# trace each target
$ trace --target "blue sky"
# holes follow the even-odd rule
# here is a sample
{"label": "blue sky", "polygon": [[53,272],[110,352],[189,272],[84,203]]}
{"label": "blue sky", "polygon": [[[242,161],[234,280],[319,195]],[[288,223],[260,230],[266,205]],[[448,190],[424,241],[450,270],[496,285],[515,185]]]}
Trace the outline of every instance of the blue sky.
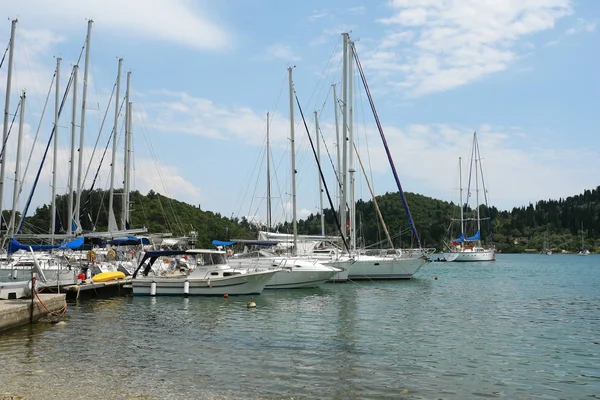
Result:
{"label": "blue sky", "polygon": [[[18,18],[11,106],[14,114],[21,90],[28,93],[22,170],[33,148],[18,209],[22,209],[52,125],[53,101],[43,119],[39,120],[55,66],[55,57],[62,57],[62,89],[84,43],[88,17],[93,21],[83,163],[92,165],[84,186],[89,187],[112,125],[99,129],[116,78],[117,58],[124,57],[124,71],[132,71],[134,151],[134,188],[145,194],[150,190],[226,215],[265,217],[265,150],[266,113],[271,112],[273,218],[277,221],[290,218],[289,110],[286,67],[294,65],[294,86],[312,132],[314,128],[313,112],[317,109],[324,143],[335,160],[335,136],[331,85],[341,82],[341,33],[347,31],[355,41],[404,190],[446,200],[458,201],[458,157],[468,160],[473,131],[477,131],[490,203],[504,210],[544,199],[565,197],[599,185],[600,153],[598,22],[600,18],[600,2],[589,0],[479,0],[309,1],[299,2],[252,0],[239,1],[167,0],[89,0],[84,2],[29,0],[18,2],[3,1],[4,28],[0,27],[0,42],[8,44],[11,19]],[[356,79],[355,122],[357,145],[377,195],[396,190],[366,99]],[[297,109],[295,113],[299,218],[318,211],[317,171]],[[60,119],[59,193],[66,193],[71,113],[70,108]],[[8,144],[4,208],[11,208],[15,162],[16,126]],[[48,158],[33,204],[50,203],[51,162]],[[96,187],[108,189],[108,162],[103,163]],[[356,197],[370,198],[361,175],[357,174]],[[6,63],[0,71],[0,85],[5,92]],[[123,182],[122,161],[117,161],[117,182]],[[100,131],[100,148],[91,156]],[[331,167],[325,173],[333,187]],[[34,147],[34,139],[38,124],[41,128]],[[323,148],[323,163],[330,164]]]}

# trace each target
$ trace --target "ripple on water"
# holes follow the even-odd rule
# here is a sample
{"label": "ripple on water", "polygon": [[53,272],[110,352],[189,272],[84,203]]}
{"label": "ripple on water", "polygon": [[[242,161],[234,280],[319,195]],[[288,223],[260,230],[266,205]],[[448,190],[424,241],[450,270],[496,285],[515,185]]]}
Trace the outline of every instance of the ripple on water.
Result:
{"label": "ripple on water", "polygon": [[326,286],[320,290],[268,291],[254,298],[258,308],[249,310],[245,306],[250,297],[210,298],[117,298],[69,304],[69,318],[63,326],[40,324],[4,332],[0,341],[0,361],[3,366],[1,390],[30,398],[67,399],[170,399],[203,398],[209,399],[354,398],[456,399],[469,398],[584,398],[600,393],[598,335],[600,316],[600,270],[586,265],[599,257],[535,257],[500,255],[496,263],[466,264],[432,263],[422,270],[418,279],[405,282],[372,282]]}

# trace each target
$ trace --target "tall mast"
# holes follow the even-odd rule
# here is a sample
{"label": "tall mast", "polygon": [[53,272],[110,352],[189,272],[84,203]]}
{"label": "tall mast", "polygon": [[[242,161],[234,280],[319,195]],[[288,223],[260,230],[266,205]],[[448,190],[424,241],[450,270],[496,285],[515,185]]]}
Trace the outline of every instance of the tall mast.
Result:
{"label": "tall mast", "polygon": [[342,152],[342,200],[340,212],[340,218],[342,222],[344,240],[346,240],[348,232],[346,211],[347,197],[347,186],[348,142],[347,144],[348,136],[347,132],[348,124],[347,106],[348,102],[347,74],[348,68],[348,33],[343,33],[343,56],[342,99],[342,139],[343,143]]}
{"label": "tall mast", "polygon": [[321,235],[324,236],[325,234],[325,221],[323,211],[323,191],[320,171],[318,170],[321,168],[320,145],[319,125],[318,120],[318,115],[317,111],[314,111],[315,122],[316,138],[316,147],[317,155],[318,171],[319,197],[320,208],[319,209],[321,224]]}
{"label": "tall mast", "polygon": [[[462,157],[459,157],[459,190],[460,212],[460,224],[461,236],[464,240],[464,233],[465,232],[464,225],[464,210],[463,197],[462,176]],[[463,243],[464,242],[461,242],[461,248]]]}
{"label": "tall mast", "polygon": [[267,112],[267,118],[266,141],[266,162],[267,172],[266,176],[267,182],[267,231],[269,231],[271,227],[271,189],[270,180],[271,182],[270,173],[270,127],[269,112]]}
{"label": "tall mast", "polygon": [[66,230],[68,234],[73,233],[73,192],[75,176],[74,162],[75,158],[76,134],[77,99],[78,64],[73,66],[73,87],[72,85],[73,95],[72,120],[71,125],[71,148],[69,166],[69,176],[68,189],[69,193],[68,198],[68,226]]}
{"label": "tall mast", "polygon": [[131,71],[127,72],[126,87],[125,106],[126,110],[125,117],[125,124],[124,147],[124,183],[122,201],[122,205],[121,222],[122,230],[126,230],[127,220],[128,196],[126,195],[127,191],[128,181],[128,160],[129,156],[128,145],[130,109],[129,105],[130,91],[130,85]]}
{"label": "tall mast", "polygon": [[[53,154],[52,184],[51,219],[51,234],[53,238],[56,231],[56,192],[57,178],[58,156],[58,132],[59,128],[58,124],[59,120],[60,98],[60,68],[61,58],[57,58],[55,81],[55,97],[54,120]],[[51,243],[55,243],[53,239]]]}
{"label": "tall mast", "polygon": [[348,66],[348,99],[349,115],[348,122],[349,126],[348,155],[348,169],[350,185],[349,190],[349,201],[350,237],[351,249],[356,251],[356,228],[355,183],[354,152],[354,131],[353,127],[354,123],[353,88],[354,90],[353,79],[353,61],[354,43],[350,41],[349,43]]}
{"label": "tall mast", "polygon": [[12,21],[11,28],[11,34],[9,48],[8,68],[7,77],[6,92],[4,113],[3,134],[2,144],[0,146],[2,153],[2,157],[0,161],[0,222],[2,219],[3,199],[4,187],[6,151],[5,147],[7,142],[8,136],[10,105],[10,100],[12,76],[15,31],[18,20],[16,19]]}
{"label": "tall mast", "polygon": [[118,123],[120,100],[120,84],[123,59],[119,57],[118,64],[118,69],[115,93],[115,106],[112,139],[112,155],[111,160],[110,181],[109,204],[109,209],[108,232],[113,231],[117,229],[114,211],[114,191],[115,171],[116,161],[117,145]]}
{"label": "tall mast", "polygon": [[[335,125],[336,133],[337,155],[337,169],[336,173],[337,181],[338,205],[338,215],[340,215],[341,210],[343,206],[342,199],[342,192],[340,187],[341,177],[341,149],[339,125],[339,120],[338,101],[336,91],[336,86],[337,85],[333,84],[333,97],[334,107]],[[340,220],[340,226],[343,226],[344,222]]]}
{"label": "tall mast", "polygon": [[[475,175],[476,197],[477,219],[477,232],[481,238],[481,231],[480,233],[481,225],[480,213],[479,200],[479,187],[478,183],[479,177],[478,179],[479,173],[478,169],[479,163],[479,154],[477,144],[476,133],[475,131],[473,142],[473,149],[475,161]],[[477,242],[481,244],[480,238]]]}
{"label": "tall mast", "polygon": [[80,204],[83,187],[83,159],[84,137],[86,106],[87,92],[89,69],[90,44],[91,30],[93,20],[89,19],[88,24],[85,48],[86,46],[84,74],[83,83],[80,129],[79,151],[78,160],[77,194],[75,209],[75,221],[80,225]]}
{"label": "tall mast", "polygon": [[20,166],[21,162],[21,154],[23,133],[24,117],[25,112],[26,94],[23,90],[20,100],[19,128],[18,130],[17,149],[15,171],[15,176],[13,194],[12,208],[12,212],[10,222],[10,234],[14,236],[15,230],[14,228],[16,220],[16,214],[17,204],[19,196],[19,191],[21,176],[21,170]]}
{"label": "tall mast", "polygon": [[131,181],[131,176],[132,142],[133,133],[132,131],[133,107],[133,103],[129,101],[128,108],[128,118],[127,122],[128,124],[127,147],[127,164],[126,169],[127,173],[126,178],[126,187],[125,198],[126,200],[125,205],[126,225],[126,229],[129,229],[130,217],[130,203]]}
{"label": "tall mast", "polygon": [[297,255],[297,237],[298,233],[297,230],[296,207],[296,182],[295,151],[294,115],[293,88],[292,67],[288,67],[289,77],[289,89],[290,111],[290,131],[291,153],[292,186],[292,204],[293,244],[292,255]]}

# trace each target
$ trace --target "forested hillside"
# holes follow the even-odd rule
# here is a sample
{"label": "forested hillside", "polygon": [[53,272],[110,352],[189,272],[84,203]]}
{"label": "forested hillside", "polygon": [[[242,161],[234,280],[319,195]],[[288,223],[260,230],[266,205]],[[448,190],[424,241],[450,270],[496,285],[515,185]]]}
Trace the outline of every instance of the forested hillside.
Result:
{"label": "forested hillside", "polygon": [[[197,247],[212,247],[211,241],[215,239],[240,238],[255,238],[257,233],[245,218],[231,218],[224,217],[217,213],[201,210],[200,206],[195,206],[172,199],[151,191],[147,195],[143,195],[137,191],[133,191],[130,196],[131,204],[131,219],[129,223],[129,229],[146,227],[150,233],[172,233],[173,237],[187,236],[192,231],[196,231],[198,235],[197,240]],[[81,224],[84,232],[95,231],[106,231],[108,226],[108,190],[83,191],[82,200]],[[51,209],[50,205],[44,205],[36,210],[34,215],[26,218],[26,223],[22,233],[48,233],[51,225]],[[63,227],[67,218],[67,195],[57,196],[57,206],[58,220],[63,222],[56,231],[64,232]],[[121,200],[122,191],[115,190],[114,208],[117,221],[120,227],[122,204]]]}
{"label": "forested hillside", "polygon": [[[500,252],[512,252],[538,251],[542,247],[545,236],[549,247],[559,251],[567,251],[574,252],[580,250],[583,231],[584,247],[596,252],[600,245],[600,186],[595,189],[586,191],[582,194],[558,200],[541,200],[536,203],[506,211],[500,211],[495,207],[480,206],[480,217],[485,218],[481,223],[481,236],[484,241],[493,241]],[[444,244],[459,236],[460,207],[455,204],[412,193],[406,193],[406,198],[423,246],[444,249]],[[376,197],[376,199],[395,246],[408,246],[412,239],[407,218],[399,194],[395,192]],[[372,201],[357,201],[357,237],[367,246],[376,244],[385,240],[385,236],[376,214]],[[320,215],[311,215],[305,220],[298,223],[299,233],[318,234],[320,230]],[[337,229],[334,223],[332,212],[328,209],[324,213],[326,221],[326,233],[334,234]],[[476,211],[470,208],[465,210],[465,216],[472,219],[467,226],[474,223]],[[472,227],[466,234],[473,235],[477,229]],[[283,230],[290,231],[290,225],[285,223]]]}
{"label": "forested hillside", "polygon": [[[584,247],[596,252],[600,247],[600,186],[582,194],[558,200],[541,200],[536,203],[506,211],[500,211],[494,207],[480,206],[481,234],[484,241],[493,241],[500,252],[513,252],[536,251],[541,248],[545,237],[549,246],[558,251],[576,252],[580,248],[583,231]],[[170,232],[175,236],[186,236],[191,231],[198,232],[198,247],[211,246],[211,240],[233,238],[256,238],[257,227],[244,218],[229,218],[161,195],[151,191],[145,196],[134,190],[130,195],[132,206],[130,228],[146,227],[150,233]],[[440,249],[459,234],[457,223],[461,211],[458,205],[417,194],[405,193],[422,245]],[[414,242],[400,197],[397,192],[378,196],[377,201],[395,247],[405,247]],[[81,220],[84,231],[100,231],[108,229],[108,192],[102,190],[84,191],[82,198],[83,209]],[[377,216],[373,201],[360,201],[356,203],[358,239],[359,243],[370,246],[388,242]],[[27,218],[23,233],[49,233],[51,210],[49,204],[38,208],[33,216]],[[311,215],[306,219],[298,221],[298,229],[301,234],[320,234],[320,215]],[[329,208],[324,211],[326,223],[325,234],[337,234],[333,213]],[[60,221],[66,220],[67,195],[58,196],[57,208]],[[120,191],[116,191],[115,213],[119,222],[121,212]],[[291,223],[284,223],[275,228],[280,232],[291,232]],[[468,207],[464,210],[472,225],[476,211]],[[473,235],[477,229],[468,225],[466,235]]]}

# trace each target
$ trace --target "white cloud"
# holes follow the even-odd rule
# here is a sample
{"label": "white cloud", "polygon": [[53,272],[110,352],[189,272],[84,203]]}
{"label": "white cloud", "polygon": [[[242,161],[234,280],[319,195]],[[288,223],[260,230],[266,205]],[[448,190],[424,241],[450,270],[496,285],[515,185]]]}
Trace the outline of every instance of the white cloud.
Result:
{"label": "white cloud", "polygon": [[551,47],[555,46],[559,44],[559,41],[557,40],[553,40],[555,41],[550,41],[544,44],[544,47]]}
{"label": "white cloud", "polygon": [[364,6],[355,6],[357,7],[352,7],[347,10],[351,13],[358,14],[364,14],[366,11],[366,7]]}
{"label": "white cloud", "polygon": [[378,47],[367,50],[364,57],[366,66],[377,70],[385,76],[403,74],[403,81],[394,80],[394,84],[410,89],[411,94],[416,96],[452,89],[493,73],[504,70],[519,57],[518,49],[529,35],[553,28],[557,20],[572,13],[570,0],[529,0],[482,2],[478,0],[427,0],[417,2],[405,0],[394,0],[389,4],[396,14],[378,21],[385,25],[399,27],[382,39]]}
{"label": "white cloud", "polygon": [[215,23],[211,17],[188,0],[154,0],[150,2],[142,0],[90,0],[82,1],[58,0],[50,2],[43,0],[28,0],[26,8],[20,2],[4,2],[3,7],[4,15],[14,15],[26,22],[60,31],[76,29],[83,32],[86,18],[90,18],[122,37],[133,35],[141,38],[175,43],[201,50],[219,50],[232,46],[232,35],[222,27]]}
{"label": "white cloud", "polygon": [[290,62],[292,62],[300,60],[300,57],[296,56],[293,52],[290,46],[286,45],[279,44],[275,44],[268,47],[266,52],[268,57],[273,58],[281,59]]}
{"label": "white cloud", "polygon": [[565,32],[567,35],[571,35],[579,33],[590,33],[595,31],[596,26],[596,22],[593,22],[587,21],[581,18],[577,18],[577,24]]}
{"label": "white cloud", "polygon": [[[569,196],[598,185],[596,179],[585,174],[586,166],[600,169],[600,154],[595,150],[582,151],[575,147],[564,147],[559,154],[552,148],[539,143],[535,138],[539,136],[537,132],[526,132],[520,129],[496,127],[485,124],[477,127],[477,132],[486,187],[490,196],[490,204],[503,210],[542,199]],[[386,137],[404,190],[450,201],[458,202],[458,156],[463,158],[463,186],[466,186],[466,169],[469,162],[473,128],[444,124],[417,124],[401,128],[387,126]],[[377,132],[368,129],[369,149],[363,145],[360,150],[363,163],[370,166],[375,176],[375,193],[393,190],[393,180],[387,158]],[[565,182],[558,187],[552,183],[557,181]]]}
{"label": "white cloud", "polygon": [[328,14],[327,10],[314,10],[313,13],[307,18],[311,21],[314,21],[322,18],[328,16]]}
{"label": "white cloud", "polygon": [[[149,124],[155,129],[163,132],[199,135],[228,141],[241,140],[245,143],[257,145],[263,142],[266,129],[266,116],[256,114],[250,107],[238,106],[227,107],[214,104],[211,100],[193,97],[186,93],[178,92],[161,91],[154,94],[163,98],[161,102],[144,102],[145,115],[153,115]],[[285,117],[271,115],[271,141],[274,145],[286,143],[289,129],[289,120]]]}

